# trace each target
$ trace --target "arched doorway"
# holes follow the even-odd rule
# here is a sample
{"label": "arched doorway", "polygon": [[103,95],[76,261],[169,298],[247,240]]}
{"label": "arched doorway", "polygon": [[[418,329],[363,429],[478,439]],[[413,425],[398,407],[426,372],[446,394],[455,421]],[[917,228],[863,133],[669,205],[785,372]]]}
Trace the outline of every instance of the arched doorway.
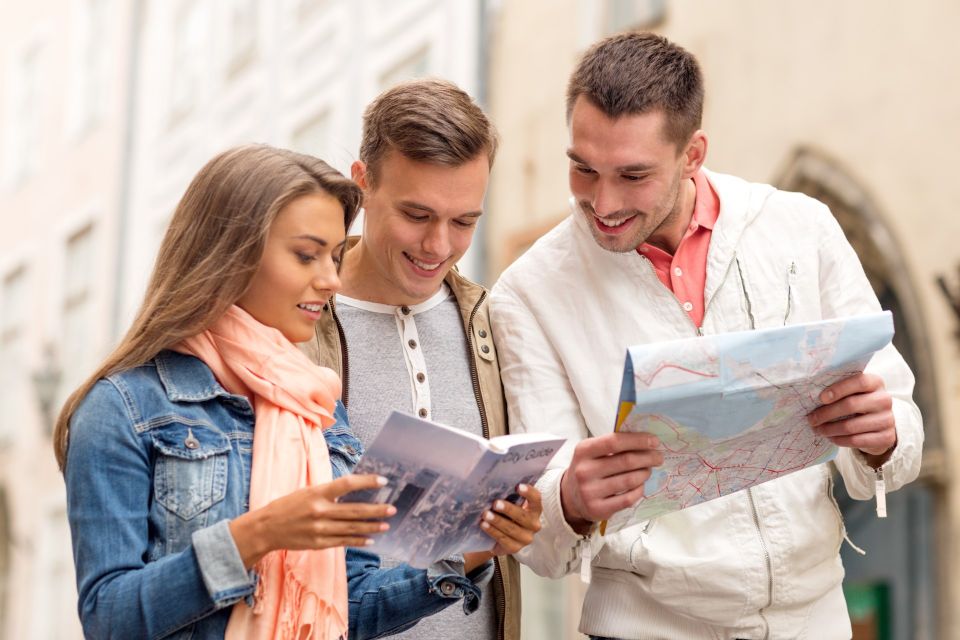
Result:
{"label": "arched doorway", "polygon": [[6,637],[5,621],[9,621],[10,580],[11,566],[11,544],[9,512],[5,490],[0,486],[0,640]]}
{"label": "arched doorway", "polygon": [[794,154],[777,183],[779,188],[806,193],[828,205],[860,258],[869,279],[884,309],[892,311],[897,332],[893,341],[916,375],[915,400],[923,413],[925,433],[924,460],[920,480],[888,496],[888,519],[876,519],[872,503],[852,500],[839,482],[836,490],[850,538],[868,552],[862,557],[845,544],[841,552],[847,572],[844,585],[857,640],[932,640],[938,637],[938,620],[945,611],[943,576],[938,573],[938,559],[946,556],[938,525],[945,501],[944,458],[938,402],[931,351],[922,310],[900,248],[881,211],[867,191],[837,162],[811,149],[801,148]]}

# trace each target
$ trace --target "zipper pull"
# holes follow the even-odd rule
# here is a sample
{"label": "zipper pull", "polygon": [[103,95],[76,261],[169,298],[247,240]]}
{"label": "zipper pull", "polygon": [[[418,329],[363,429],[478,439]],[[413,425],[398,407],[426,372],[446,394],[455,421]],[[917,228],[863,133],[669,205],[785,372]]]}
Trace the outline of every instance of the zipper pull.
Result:
{"label": "zipper pull", "polygon": [[588,585],[591,583],[592,575],[592,569],[591,565],[592,561],[592,556],[590,552],[590,544],[588,540],[587,544],[581,544],[579,551],[580,557],[580,578],[582,583]]}
{"label": "zipper pull", "polygon": [[875,488],[876,500],[876,510],[878,518],[887,518],[886,497],[886,489],[883,468],[882,466],[876,470]]}

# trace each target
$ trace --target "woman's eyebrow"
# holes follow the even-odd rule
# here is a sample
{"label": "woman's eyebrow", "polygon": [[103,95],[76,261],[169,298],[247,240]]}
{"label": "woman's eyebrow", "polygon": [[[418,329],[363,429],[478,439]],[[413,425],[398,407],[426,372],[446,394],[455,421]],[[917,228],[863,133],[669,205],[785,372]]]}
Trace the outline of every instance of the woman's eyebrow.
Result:
{"label": "woman's eyebrow", "polygon": [[309,234],[302,234],[294,237],[297,239],[303,239],[310,240],[318,244],[323,247],[327,247],[327,241],[317,236]]}

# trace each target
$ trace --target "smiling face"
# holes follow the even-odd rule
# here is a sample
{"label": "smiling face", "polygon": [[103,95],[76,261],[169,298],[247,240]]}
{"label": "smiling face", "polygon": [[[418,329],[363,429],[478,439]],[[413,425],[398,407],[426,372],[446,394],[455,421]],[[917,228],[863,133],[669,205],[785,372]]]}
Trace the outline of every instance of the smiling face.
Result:
{"label": "smiling face", "polygon": [[581,95],[575,103],[570,117],[569,178],[570,188],[581,214],[586,218],[595,241],[604,249],[615,252],[629,252],[646,242],[658,245],[672,254],[675,250],[693,213],[694,187],[690,178],[700,169],[706,149],[706,138],[700,130],[680,149],[664,135],[665,117],[660,110],[611,118]]}
{"label": "smiling face", "polygon": [[279,330],[286,338],[295,343],[310,340],[314,333],[314,325],[322,313],[323,304],[341,287],[337,271],[345,239],[343,207],[337,198],[324,192],[297,197],[280,210],[269,230],[260,264],[248,288],[237,304],[261,323]]}
{"label": "smiling face", "polygon": [[364,229],[360,242],[348,254],[344,267],[345,294],[368,301],[394,305],[413,305],[427,300],[439,290],[446,275],[468,249],[481,214],[489,173],[489,158],[484,153],[461,165],[454,167],[412,160],[391,149],[379,160],[375,186],[371,186],[364,162],[355,162],[352,168],[353,178],[364,190]]}

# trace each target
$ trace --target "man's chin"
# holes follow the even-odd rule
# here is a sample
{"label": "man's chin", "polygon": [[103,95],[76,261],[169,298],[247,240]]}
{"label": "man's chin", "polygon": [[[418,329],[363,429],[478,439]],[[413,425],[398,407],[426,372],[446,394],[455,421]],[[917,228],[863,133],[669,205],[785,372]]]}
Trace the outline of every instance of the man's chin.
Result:
{"label": "man's chin", "polygon": [[404,294],[408,299],[412,300],[412,304],[419,304],[429,299],[439,291],[445,276],[448,270],[443,270],[443,275],[438,275],[432,279],[420,278],[415,282],[408,281],[404,288]]}
{"label": "man's chin", "polygon": [[605,235],[594,229],[593,238],[599,247],[609,252],[616,253],[628,253],[635,250],[640,243],[635,237],[613,237]]}

